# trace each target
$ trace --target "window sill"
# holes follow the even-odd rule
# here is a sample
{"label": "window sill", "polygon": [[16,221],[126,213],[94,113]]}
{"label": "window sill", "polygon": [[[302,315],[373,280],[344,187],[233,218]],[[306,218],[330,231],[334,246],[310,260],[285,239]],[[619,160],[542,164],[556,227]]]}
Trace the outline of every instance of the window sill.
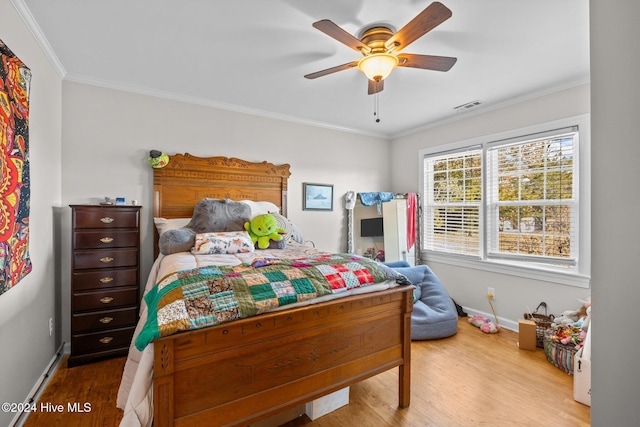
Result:
{"label": "window sill", "polygon": [[482,260],[466,256],[436,253],[426,251],[421,254],[421,259],[428,263],[435,262],[503,274],[521,277],[583,288],[590,288],[590,277],[573,272],[567,272],[555,270],[548,268],[534,268],[511,262]]}

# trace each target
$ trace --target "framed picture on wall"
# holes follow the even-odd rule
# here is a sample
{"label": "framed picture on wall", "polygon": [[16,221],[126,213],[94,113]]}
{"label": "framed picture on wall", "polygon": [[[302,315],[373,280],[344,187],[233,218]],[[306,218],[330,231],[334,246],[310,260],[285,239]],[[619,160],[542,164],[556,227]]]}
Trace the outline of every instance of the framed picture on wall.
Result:
{"label": "framed picture on wall", "polygon": [[308,210],[333,211],[333,185],[308,183],[303,183],[303,210]]}

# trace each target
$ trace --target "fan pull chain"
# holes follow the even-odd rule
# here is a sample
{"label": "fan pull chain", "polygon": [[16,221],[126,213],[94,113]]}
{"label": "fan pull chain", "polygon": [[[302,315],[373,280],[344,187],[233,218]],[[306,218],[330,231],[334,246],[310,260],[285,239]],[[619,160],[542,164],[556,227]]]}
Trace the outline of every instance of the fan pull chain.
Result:
{"label": "fan pull chain", "polygon": [[374,112],[373,114],[375,118],[376,116],[376,123],[379,123],[380,121],[379,106],[379,102],[378,93],[375,93],[374,96]]}

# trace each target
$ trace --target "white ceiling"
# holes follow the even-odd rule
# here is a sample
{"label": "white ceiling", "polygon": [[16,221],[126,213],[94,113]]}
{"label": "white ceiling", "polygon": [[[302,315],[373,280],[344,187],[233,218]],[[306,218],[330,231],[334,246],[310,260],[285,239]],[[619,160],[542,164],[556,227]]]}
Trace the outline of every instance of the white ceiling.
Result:
{"label": "white ceiling", "polygon": [[[441,0],[454,15],[401,52],[458,57],[458,61],[448,73],[400,67],[392,72],[379,96],[379,124],[373,116],[374,97],[367,94],[367,78],[355,68],[312,80],[302,78],[306,74],[359,59],[358,53],[312,27],[313,22],[328,18],[353,35],[372,23],[383,22],[399,29],[432,2],[428,0],[254,0],[218,1],[209,0],[13,0],[31,28],[57,62],[66,79],[234,110],[390,138],[467,114],[589,81],[589,27],[588,0]],[[459,114],[453,108],[478,99],[483,105]]]}

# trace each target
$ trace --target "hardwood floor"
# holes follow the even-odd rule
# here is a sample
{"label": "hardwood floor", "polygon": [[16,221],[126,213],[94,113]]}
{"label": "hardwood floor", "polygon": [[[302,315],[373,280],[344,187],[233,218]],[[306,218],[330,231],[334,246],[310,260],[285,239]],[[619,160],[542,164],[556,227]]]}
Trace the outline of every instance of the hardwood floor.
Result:
{"label": "hardwood floor", "polygon": [[[341,427],[347,425],[362,427],[489,426],[590,426],[590,408],[573,400],[573,377],[550,364],[546,359],[543,350],[530,351],[518,350],[516,333],[504,330],[497,334],[485,334],[460,318],[458,335],[442,340],[412,342],[412,382],[411,405],[405,409],[397,409],[397,368],[366,380],[351,387],[350,404],[313,421],[305,417],[289,422],[285,426]],[[40,411],[31,414],[24,427],[110,427],[118,425],[123,412],[115,407],[117,391],[125,358],[118,358],[67,369],[64,359],[39,399],[38,409],[44,404],[63,405],[64,411],[57,413]],[[68,411],[68,405],[89,403],[91,407],[89,412],[75,413]]]}

